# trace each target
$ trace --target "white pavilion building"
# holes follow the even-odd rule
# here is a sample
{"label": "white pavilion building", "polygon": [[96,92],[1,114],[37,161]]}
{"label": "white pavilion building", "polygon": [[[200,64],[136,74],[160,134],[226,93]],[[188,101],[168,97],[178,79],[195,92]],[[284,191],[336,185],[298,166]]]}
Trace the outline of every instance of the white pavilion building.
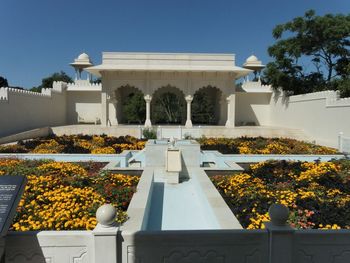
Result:
{"label": "white pavilion building", "polygon": [[[235,81],[253,72],[259,72],[264,66],[254,55],[248,58],[243,68],[235,65],[235,54],[168,53],[104,52],[102,58],[102,64],[93,66],[87,54],[83,53],[71,64],[76,69],[76,79],[74,83],[68,85],[67,91],[68,117],[68,124],[95,122],[105,126],[113,126],[122,123],[123,117],[122,106],[129,94],[136,91],[142,92],[146,103],[146,119],[144,125],[148,127],[152,126],[152,103],[157,97],[166,92],[174,93],[186,103],[186,114],[183,118],[181,123],[187,127],[192,127],[191,112],[191,106],[195,93],[200,90],[208,94],[213,100],[215,104],[215,125],[230,127],[247,123],[251,125],[260,125],[245,113],[243,118],[237,118],[238,107],[244,109],[251,97],[242,94],[243,105],[237,96],[244,93],[254,93],[254,101],[260,101],[255,94],[262,93],[271,95],[271,88],[261,86],[260,79],[254,83],[246,80],[241,88],[236,88]],[[81,76],[83,70],[97,77],[101,77],[101,84],[91,84],[89,74],[84,81]],[[263,96],[263,104],[268,104],[270,97]]]}

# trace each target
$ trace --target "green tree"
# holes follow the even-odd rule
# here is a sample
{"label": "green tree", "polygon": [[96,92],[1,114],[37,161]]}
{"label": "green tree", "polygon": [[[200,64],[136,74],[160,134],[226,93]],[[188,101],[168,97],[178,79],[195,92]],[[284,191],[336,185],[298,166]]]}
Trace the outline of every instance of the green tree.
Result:
{"label": "green tree", "polygon": [[41,92],[42,88],[52,88],[53,82],[56,81],[61,81],[66,82],[68,83],[73,82],[72,78],[62,71],[58,72],[56,72],[47,77],[42,79],[42,84],[37,87],[33,87],[30,91]]}
{"label": "green tree", "polygon": [[124,120],[127,123],[140,123],[138,124],[144,123],[146,111],[145,108],[146,107],[144,98],[142,92],[136,92],[134,93],[130,93],[125,100],[123,104],[122,109]]}
{"label": "green tree", "polygon": [[3,87],[8,87],[8,83],[7,79],[1,76],[0,77],[0,88]]}
{"label": "green tree", "polygon": [[215,122],[215,101],[212,100],[208,94],[201,90],[198,90],[194,95],[191,107],[192,115],[192,122],[195,124],[214,124]]}
{"label": "green tree", "polygon": [[306,12],[304,17],[298,17],[287,23],[278,25],[274,28],[273,33],[276,43],[268,48],[268,52],[270,56],[274,58],[274,61],[268,64],[264,72],[264,81],[270,84],[275,88],[281,88],[291,94],[299,94],[329,89],[338,89],[338,84],[343,83],[338,80],[349,78],[349,72],[347,69],[350,64],[350,15],[344,15],[340,14],[336,15],[328,14],[324,16],[316,16],[314,10],[310,10]]}
{"label": "green tree", "polygon": [[182,100],[175,94],[170,92],[166,92],[162,94],[155,100],[153,112],[154,118],[155,123],[160,123],[177,124],[181,123],[182,119],[182,117],[184,114],[184,104]]}

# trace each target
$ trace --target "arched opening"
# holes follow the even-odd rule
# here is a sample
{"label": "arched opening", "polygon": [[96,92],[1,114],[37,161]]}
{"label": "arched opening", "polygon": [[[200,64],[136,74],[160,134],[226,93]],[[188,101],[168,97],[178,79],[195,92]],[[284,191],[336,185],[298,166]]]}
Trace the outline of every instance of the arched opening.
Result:
{"label": "arched opening", "polygon": [[145,120],[146,116],[146,108],[145,104],[144,95],[139,89],[134,87],[128,84],[120,87],[116,90],[116,96],[118,103],[117,112],[117,116],[120,123],[129,124],[143,124]]}
{"label": "arched opening", "polygon": [[186,111],[185,107],[186,103],[185,101],[183,92],[177,88],[168,84],[167,86],[162,87],[154,92],[151,104],[152,113],[151,115],[152,123],[157,124],[185,124],[185,117]]}
{"label": "arched opening", "polygon": [[219,123],[220,117],[220,100],[222,93],[218,88],[211,86],[206,86],[196,91],[194,95],[191,107],[192,113],[192,124],[200,124],[215,125]]}

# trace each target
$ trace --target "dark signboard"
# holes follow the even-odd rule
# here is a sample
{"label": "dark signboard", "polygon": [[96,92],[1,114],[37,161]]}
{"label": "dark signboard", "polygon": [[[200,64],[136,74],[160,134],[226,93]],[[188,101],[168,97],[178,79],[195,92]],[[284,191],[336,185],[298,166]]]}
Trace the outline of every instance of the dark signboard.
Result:
{"label": "dark signboard", "polygon": [[5,236],[9,228],[16,213],[16,209],[19,202],[24,191],[26,182],[26,177],[22,176],[0,176],[0,235]]}

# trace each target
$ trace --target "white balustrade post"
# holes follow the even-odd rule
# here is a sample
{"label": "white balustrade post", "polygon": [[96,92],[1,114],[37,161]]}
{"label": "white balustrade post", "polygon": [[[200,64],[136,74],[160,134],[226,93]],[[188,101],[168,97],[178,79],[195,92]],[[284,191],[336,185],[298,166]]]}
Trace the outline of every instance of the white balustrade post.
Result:
{"label": "white balustrade post", "polygon": [[117,250],[118,246],[117,241],[118,227],[116,223],[116,209],[110,204],[106,204],[100,207],[99,207],[96,213],[96,218],[98,223],[93,232],[94,237],[95,263],[100,262],[109,263],[113,263],[117,262]]}
{"label": "white balustrade post", "polygon": [[139,139],[142,139],[142,129],[141,125],[138,125],[139,131]]}
{"label": "white balustrade post", "polygon": [[338,137],[338,149],[341,154],[343,151],[343,132],[339,132]]}
{"label": "white balustrade post", "polygon": [[191,104],[193,100],[193,96],[189,95],[188,94],[185,98],[185,99],[187,103],[187,119],[185,125],[186,128],[190,128],[192,127],[191,114]]}
{"label": "white balustrade post", "polygon": [[161,139],[161,126],[158,126],[157,129],[157,139]]}
{"label": "white balustrade post", "polygon": [[146,102],[146,114],[145,127],[152,127],[150,116],[150,105],[152,98],[152,96],[148,94],[144,97],[144,98]]}
{"label": "white balustrade post", "polygon": [[289,209],[283,205],[279,204],[272,204],[269,209],[269,214],[272,221],[264,223],[266,228],[269,233],[269,263],[278,263],[282,262],[287,263],[292,263],[293,249],[293,235],[295,231],[292,227],[287,224],[287,222],[289,215]]}

